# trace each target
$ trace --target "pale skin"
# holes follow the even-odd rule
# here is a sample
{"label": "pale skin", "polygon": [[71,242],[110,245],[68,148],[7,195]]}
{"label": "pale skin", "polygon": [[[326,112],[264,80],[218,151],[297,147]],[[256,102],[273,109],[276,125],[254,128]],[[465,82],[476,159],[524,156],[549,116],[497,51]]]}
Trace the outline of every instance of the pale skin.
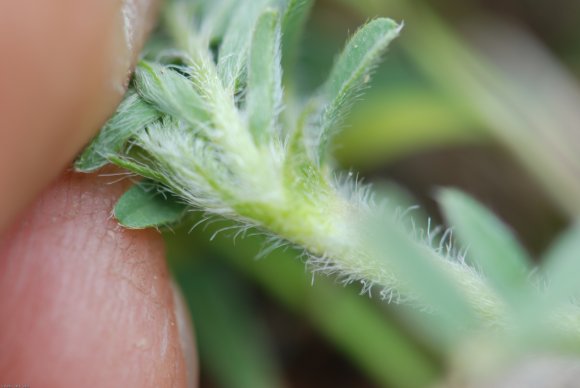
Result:
{"label": "pale skin", "polygon": [[167,270],[162,242],[158,234],[152,231],[131,231],[120,228],[110,216],[113,204],[131,182],[110,177],[111,169],[90,176],[72,173],[69,168],[75,156],[98,130],[119,102],[131,68],[155,15],[155,5],[151,1],[91,0],[54,0],[49,2],[20,0],[0,2],[0,233],[0,384],[27,384],[31,387],[125,386],[130,387],[177,387],[196,386],[196,363],[190,323]]}

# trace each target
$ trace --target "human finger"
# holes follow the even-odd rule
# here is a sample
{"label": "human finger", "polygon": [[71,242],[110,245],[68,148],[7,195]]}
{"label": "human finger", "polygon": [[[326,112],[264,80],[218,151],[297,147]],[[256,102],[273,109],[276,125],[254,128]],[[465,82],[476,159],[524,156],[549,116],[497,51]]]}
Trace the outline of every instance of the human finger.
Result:
{"label": "human finger", "polygon": [[33,387],[119,386],[134,387],[187,387],[195,381],[195,356],[187,314],[176,296],[166,265],[162,242],[158,234],[152,231],[133,231],[120,228],[110,214],[112,206],[127,185],[110,184],[112,177],[75,174],[66,174],[50,187],[24,214],[21,220],[0,236],[0,356],[1,384],[27,384]]}
{"label": "human finger", "polygon": [[20,0],[0,2],[0,118],[0,181],[2,185],[0,192],[0,231],[4,228],[23,206],[62,171],[99,128],[118,103],[125,89],[131,67],[153,20],[157,0],[64,0],[46,1]]}

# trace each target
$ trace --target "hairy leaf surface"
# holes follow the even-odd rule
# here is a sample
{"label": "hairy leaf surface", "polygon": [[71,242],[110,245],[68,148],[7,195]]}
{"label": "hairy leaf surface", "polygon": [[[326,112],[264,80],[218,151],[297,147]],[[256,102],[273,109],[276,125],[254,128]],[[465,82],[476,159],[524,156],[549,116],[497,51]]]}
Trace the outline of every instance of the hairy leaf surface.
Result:
{"label": "hairy leaf surface", "polygon": [[282,101],[281,70],[280,57],[280,32],[278,11],[268,10],[260,16],[257,22],[252,41],[249,59],[248,74],[247,109],[250,129],[257,143],[262,143],[269,138],[268,132],[273,131]]}
{"label": "hairy leaf surface", "polygon": [[176,201],[175,197],[162,194],[152,182],[148,181],[143,181],[129,189],[119,200],[115,206],[114,210],[114,214],[120,224],[128,228],[135,229],[140,229],[163,226],[178,222],[185,214],[185,205]]}
{"label": "hairy leaf surface", "polygon": [[348,43],[336,62],[321,92],[323,103],[321,124],[317,135],[317,141],[319,160],[324,160],[327,146],[330,138],[340,124],[344,116],[358,94],[367,84],[370,80],[370,75],[391,41],[398,36],[402,26],[389,19],[381,18],[372,21],[358,30]]}
{"label": "hairy leaf surface", "polygon": [[75,163],[75,167],[78,171],[85,172],[92,172],[104,166],[110,162],[109,157],[122,151],[128,140],[137,132],[144,129],[148,125],[159,119],[160,115],[158,111],[141,99],[139,95],[133,92],[129,92],[121,103],[113,117],[111,118],[80,156]]}

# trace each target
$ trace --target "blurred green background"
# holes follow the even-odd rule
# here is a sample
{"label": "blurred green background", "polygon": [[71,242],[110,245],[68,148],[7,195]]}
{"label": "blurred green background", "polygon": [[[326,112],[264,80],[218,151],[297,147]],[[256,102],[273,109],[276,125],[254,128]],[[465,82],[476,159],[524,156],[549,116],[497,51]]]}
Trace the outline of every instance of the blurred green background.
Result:
{"label": "blurred green background", "polygon": [[[306,91],[319,86],[348,35],[372,16],[388,16],[406,24],[402,34],[392,46],[365,95],[357,105],[334,146],[338,164],[354,171],[389,197],[392,204],[403,209],[419,203],[415,216],[420,220],[425,214],[442,223],[432,194],[437,187],[454,186],[471,193],[507,222],[536,257],[580,210],[580,90],[577,85],[580,63],[580,2],[561,0],[447,0],[425,1],[401,0],[318,0],[303,40],[299,72],[300,90]],[[334,278],[309,273],[298,253],[289,248],[265,252],[266,242],[258,235],[237,236],[227,229],[228,222],[218,221],[192,229],[185,227],[165,233],[171,266],[191,309],[200,355],[202,387],[242,388],[279,387],[426,387],[446,375],[447,355],[410,326],[396,306],[387,304],[377,295],[360,295],[361,285],[344,286]]]}

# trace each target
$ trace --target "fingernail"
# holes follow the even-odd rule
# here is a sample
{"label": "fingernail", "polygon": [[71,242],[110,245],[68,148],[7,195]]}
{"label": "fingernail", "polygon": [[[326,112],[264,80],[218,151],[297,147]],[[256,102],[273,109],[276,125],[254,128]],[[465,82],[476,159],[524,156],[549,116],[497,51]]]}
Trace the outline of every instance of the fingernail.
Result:
{"label": "fingernail", "polygon": [[[126,88],[129,76],[129,71],[135,63],[142,46],[148,34],[153,26],[155,14],[156,16],[159,1],[153,0],[123,0],[118,19],[118,23],[121,33],[114,33],[114,50],[118,55],[115,56],[115,76],[113,86],[116,90],[122,94]],[[122,40],[117,38],[122,36]]]}
{"label": "fingernail", "polygon": [[180,342],[184,358],[186,369],[187,387],[193,388],[198,386],[198,369],[197,352],[195,346],[195,342],[193,334],[193,326],[190,317],[189,311],[179,288],[173,280],[171,283],[173,292],[174,306],[174,310]]}

